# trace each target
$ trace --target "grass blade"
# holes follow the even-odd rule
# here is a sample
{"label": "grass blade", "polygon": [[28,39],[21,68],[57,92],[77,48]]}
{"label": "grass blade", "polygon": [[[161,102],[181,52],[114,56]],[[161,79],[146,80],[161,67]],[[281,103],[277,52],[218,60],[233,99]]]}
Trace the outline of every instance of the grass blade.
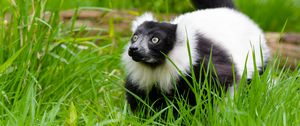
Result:
{"label": "grass blade", "polygon": [[14,54],[5,62],[0,66],[0,73],[3,73],[7,68],[11,66],[15,59],[19,56],[26,46],[23,47]]}

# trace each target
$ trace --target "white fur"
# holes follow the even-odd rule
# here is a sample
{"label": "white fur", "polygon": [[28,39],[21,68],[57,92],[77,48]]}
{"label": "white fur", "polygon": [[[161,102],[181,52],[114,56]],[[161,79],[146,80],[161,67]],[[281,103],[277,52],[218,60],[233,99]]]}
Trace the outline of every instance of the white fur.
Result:
{"label": "white fur", "polygon": [[[235,85],[231,85],[233,86],[230,86],[228,90],[230,94],[230,98],[233,99],[235,94],[235,91],[237,91],[237,88],[235,88]],[[236,85],[236,87],[237,87],[237,86]]]}
{"label": "white fur", "polygon": [[[168,92],[172,89],[172,81],[178,79],[179,75],[175,67],[168,61],[164,64],[154,69],[143,64],[133,61],[129,55],[127,54],[129,45],[127,46],[123,55],[122,59],[128,73],[127,73],[130,78],[132,82],[136,83],[139,89],[143,90],[148,92],[153,86],[154,84],[158,84],[158,85],[163,91]],[[183,66],[178,66],[181,67]]]}
{"label": "white fur", "polygon": [[[241,76],[244,70],[247,54],[248,56],[248,61],[246,64],[248,78],[251,78],[254,70],[252,54],[252,50],[255,50],[256,61],[257,67],[262,66],[260,55],[260,47],[262,48],[264,60],[269,57],[269,53],[263,33],[257,25],[247,17],[237,11],[225,8],[220,8],[214,9],[201,10],[185,14],[178,17],[169,23],[178,24],[175,48],[168,54],[169,57],[183,73],[189,72],[190,66],[189,57],[187,49],[187,40],[188,38],[191,50],[192,62],[194,64],[196,60],[200,57],[196,50],[196,35],[199,34],[203,35],[211,40],[217,45],[225,49],[231,57],[235,65],[238,75]],[[168,61],[164,64],[154,69],[132,60],[127,53],[129,45],[126,48],[122,58],[131,81],[136,83],[139,89],[148,91],[156,84],[164,91],[169,92],[173,87],[173,81],[179,78],[178,70]],[[145,21],[156,21],[151,14],[147,13],[142,16],[137,18],[133,23],[132,27],[133,33],[137,27]]]}
{"label": "white fur", "polygon": [[[211,9],[201,10],[190,13],[185,14],[179,17],[172,21],[173,24],[178,24],[177,34],[184,34],[185,28],[191,36],[196,35],[198,32],[211,40],[215,43],[214,44],[218,45],[226,50],[231,57],[234,63],[238,73],[241,76],[244,70],[245,65],[247,69],[247,74],[248,78],[251,78],[254,71],[253,56],[252,57],[253,49],[255,54],[257,67],[262,66],[262,61],[261,57],[260,48],[262,48],[262,54],[265,61],[269,56],[269,52],[263,32],[261,30],[254,22],[244,15],[234,10],[225,8],[220,8],[216,9]],[[248,54],[248,60],[246,64],[246,58]]]}
{"label": "white fur", "polygon": [[144,14],[138,17],[133,21],[131,29],[133,33],[134,32],[135,32],[139,25],[140,25],[146,21],[156,21],[156,20],[152,14],[150,13],[144,13]]}

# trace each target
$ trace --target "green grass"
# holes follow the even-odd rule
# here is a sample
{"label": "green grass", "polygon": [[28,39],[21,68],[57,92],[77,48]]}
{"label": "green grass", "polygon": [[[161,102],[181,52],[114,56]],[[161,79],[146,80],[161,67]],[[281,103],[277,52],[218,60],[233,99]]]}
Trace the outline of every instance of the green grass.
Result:
{"label": "green grass", "polygon": [[[281,29],[287,20],[287,26],[285,30],[288,32],[300,32],[300,4],[299,0],[254,0],[250,1],[240,0],[234,0],[237,8],[259,24],[265,31],[273,31],[280,32]],[[180,14],[186,12],[194,10],[192,5],[189,0],[150,0],[146,1],[136,0],[63,0],[63,4],[60,8],[56,7],[61,3],[61,0],[48,0],[46,10],[57,11],[61,9],[72,9],[77,7],[81,7],[92,6],[109,8],[118,9],[126,9],[144,11],[150,11],[158,13],[176,13]],[[9,2],[5,0],[1,0],[0,5],[9,6]]]}
{"label": "green grass", "polygon": [[[255,76],[250,88],[249,86],[242,83],[234,99],[227,102],[223,100],[219,100],[218,109],[215,107],[208,107],[208,114],[204,114],[201,108],[201,103],[195,107],[197,114],[191,114],[189,109],[184,107],[184,102],[180,101],[182,107],[180,107],[181,116],[175,121],[171,113],[166,120],[160,120],[160,113],[148,117],[144,119],[139,117],[128,110],[128,106],[125,100],[124,78],[125,76],[120,60],[122,49],[129,39],[129,36],[120,36],[112,30],[99,31],[98,36],[85,36],[86,32],[85,27],[77,28],[65,26],[59,19],[59,10],[66,8],[66,3],[61,3],[53,4],[42,0],[33,2],[22,0],[15,1],[16,5],[12,2],[0,1],[8,5],[0,9],[0,125],[105,125],[157,125],[161,124],[176,125],[183,123],[191,125],[300,125],[300,69],[296,68],[294,71],[284,68],[278,67],[279,61],[272,61],[264,75],[260,76]],[[55,5],[55,7],[52,11],[50,18],[46,20],[42,12]],[[169,7],[169,11],[163,9],[162,5],[148,10],[160,10],[161,13],[166,12],[178,12]],[[142,4],[137,2],[132,4],[119,3],[126,8],[135,7]],[[5,13],[11,15],[11,20],[5,22],[4,17]],[[114,4],[102,6],[108,8],[118,6]],[[88,6],[95,5],[97,1],[93,4],[84,3]],[[144,9],[150,6],[148,2]],[[279,23],[277,27],[284,26]],[[76,21],[74,17],[73,23]]]}
{"label": "green grass", "polygon": [[265,31],[280,31],[282,27],[285,23],[287,21],[286,29],[285,30],[290,32],[295,31],[300,31],[300,15],[298,12],[300,11],[300,7],[299,0],[252,0],[251,2],[243,0],[235,0],[238,7],[241,11],[245,13],[258,23]]}

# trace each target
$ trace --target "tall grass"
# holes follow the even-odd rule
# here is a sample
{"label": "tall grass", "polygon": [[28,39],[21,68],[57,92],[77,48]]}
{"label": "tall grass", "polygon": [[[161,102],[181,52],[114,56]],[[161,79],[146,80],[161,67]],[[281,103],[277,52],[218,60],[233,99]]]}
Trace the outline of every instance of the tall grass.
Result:
{"label": "tall grass", "polygon": [[[68,124],[72,125],[78,122],[78,124],[86,124],[100,122],[112,118],[122,111],[118,110],[123,107],[124,102],[119,100],[124,98],[122,88],[123,80],[120,79],[121,71],[118,66],[120,50],[111,51],[111,38],[103,36],[101,40],[104,46],[97,46],[94,39],[87,41],[81,33],[86,32],[84,27],[77,31],[72,28],[67,28],[60,22],[59,11],[53,11],[48,18],[44,14],[46,1],[34,1],[18,0],[20,1],[11,1],[9,8],[1,9],[0,17],[1,21],[0,30],[0,89],[1,93],[0,102],[0,121],[0,125],[49,125]],[[4,15],[9,15],[7,20],[4,21]]]}
{"label": "tall grass", "polygon": [[[208,115],[201,111],[201,103],[197,107],[199,112],[192,114],[184,101],[179,101],[181,115],[176,120],[171,113],[168,115],[167,120],[162,120],[159,112],[154,115],[141,118],[137,115],[131,113],[125,100],[124,77],[124,73],[119,61],[122,48],[129,38],[114,33],[114,30],[109,30],[99,31],[98,35],[94,36],[84,36],[88,31],[86,27],[77,28],[66,25],[59,20],[59,11],[64,8],[66,3],[58,2],[55,5],[56,8],[50,11],[50,15],[46,15],[45,12],[51,1],[41,0],[11,0],[5,3],[7,6],[0,8],[0,125],[104,125],[179,125],[183,123],[187,125],[300,125],[300,79],[299,81],[300,71],[298,67],[295,71],[279,68],[277,63],[280,61],[273,61],[262,76],[256,76],[250,87],[247,83],[242,83],[234,99],[227,102],[221,100],[218,105],[218,109],[211,107]],[[77,20],[74,16],[72,24]],[[118,43],[112,44],[117,39]],[[173,12],[170,6],[169,12]],[[159,6],[155,9],[163,8]],[[113,22],[110,26],[113,28]],[[169,108],[165,111],[171,111]]]}

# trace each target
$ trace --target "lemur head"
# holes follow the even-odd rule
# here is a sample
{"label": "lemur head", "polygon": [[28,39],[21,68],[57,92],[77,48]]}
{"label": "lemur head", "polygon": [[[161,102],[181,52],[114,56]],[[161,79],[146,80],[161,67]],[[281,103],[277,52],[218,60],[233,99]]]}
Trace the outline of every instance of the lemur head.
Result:
{"label": "lemur head", "polygon": [[[145,15],[142,16],[137,18],[134,23],[132,29],[134,33],[133,34],[131,38],[131,42],[128,51],[128,55],[136,62],[138,62],[153,66],[155,66],[164,63],[165,59],[167,58],[163,55],[169,53],[169,51],[173,49],[176,39],[176,31],[177,25],[172,24],[168,23],[162,23],[155,21],[152,17],[152,20],[148,17],[149,20],[141,21],[141,19],[145,19]],[[146,14],[147,17],[150,14]]]}

